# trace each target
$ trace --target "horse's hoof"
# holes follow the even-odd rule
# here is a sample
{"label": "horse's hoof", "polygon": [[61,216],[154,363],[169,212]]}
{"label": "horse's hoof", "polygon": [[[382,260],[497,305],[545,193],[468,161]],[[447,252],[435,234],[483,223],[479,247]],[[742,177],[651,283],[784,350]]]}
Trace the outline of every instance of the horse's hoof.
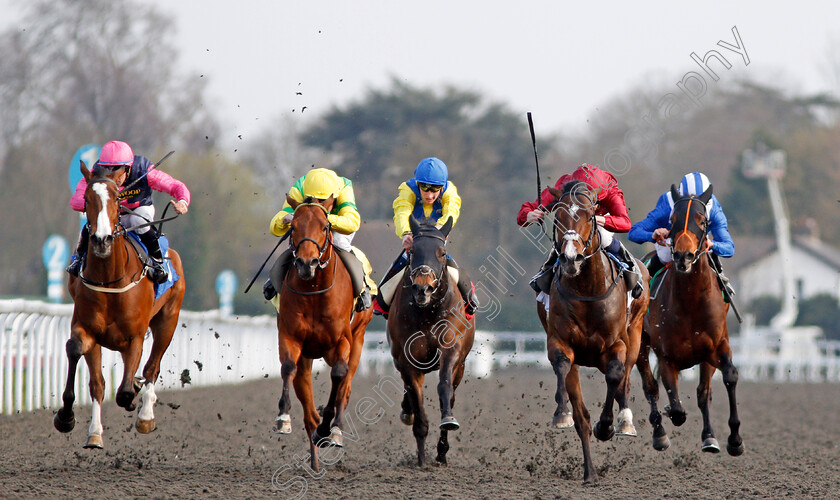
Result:
{"label": "horse's hoof", "polygon": [[408,425],[412,425],[414,421],[414,414],[408,414],[404,412],[400,412],[400,420],[403,424]]}
{"label": "horse's hoof", "polygon": [[667,450],[670,446],[670,441],[666,433],[658,437],[654,435],[652,444],[653,448],[658,451],[663,451]]}
{"label": "horse's hoof", "polygon": [[705,439],[701,448],[702,451],[712,453],[720,453],[720,447],[718,442],[714,437],[710,437]]}
{"label": "horse's hoof", "polygon": [[442,418],[439,428],[443,430],[449,431],[453,431],[458,430],[460,426],[454,416],[450,416]]}
{"label": "horse's hoof", "polygon": [[136,393],[127,391],[121,391],[116,394],[116,402],[118,406],[122,407],[128,411],[134,411],[136,405],[133,403]]}
{"label": "horse's hoof", "polygon": [[574,425],[573,417],[571,413],[562,413],[559,415],[555,415],[552,421],[551,426],[556,429],[563,429],[572,428]]}
{"label": "horse's hoof", "polygon": [[632,413],[629,408],[620,411],[618,415],[616,426],[616,435],[636,437],[637,433],[632,421]]}
{"label": "horse's hoof", "polygon": [[323,436],[318,433],[317,427],[313,432],[311,437],[312,441],[316,446],[321,447],[326,447],[331,445],[331,440],[330,436]]}
{"label": "horse's hoof", "polygon": [[289,415],[282,415],[275,418],[276,426],[274,429],[275,432],[281,434],[289,434],[292,432],[292,428],[291,419]]}
{"label": "horse's hoof", "polygon": [[56,429],[60,432],[65,433],[72,431],[74,429],[76,421],[71,411],[71,414],[68,420],[64,420],[60,417],[60,412],[54,416],[54,425]]}
{"label": "horse's hoof", "polygon": [[602,441],[607,441],[611,439],[615,434],[615,429],[613,425],[608,425],[604,424],[599,420],[595,425],[593,432],[596,438]]}
{"label": "horse's hoof", "polygon": [[330,434],[329,445],[340,448],[343,447],[343,435],[341,429],[336,426],[331,428]]}
{"label": "horse's hoof", "polygon": [[154,419],[146,420],[142,420],[138,418],[135,425],[138,432],[142,434],[146,434],[150,433],[156,429],[156,423]]}
{"label": "horse's hoof", "polygon": [[103,449],[103,440],[101,435],[96,434],[88,435],[88,439],[83,448],[90,449]]}
{"label": "horse's hoof", "polygon": [[732,456],[739,456],[743,454],[745,450],[744,446],[742,441],[734,445],[732,444],[731,439],[727,446],[727,452]]}

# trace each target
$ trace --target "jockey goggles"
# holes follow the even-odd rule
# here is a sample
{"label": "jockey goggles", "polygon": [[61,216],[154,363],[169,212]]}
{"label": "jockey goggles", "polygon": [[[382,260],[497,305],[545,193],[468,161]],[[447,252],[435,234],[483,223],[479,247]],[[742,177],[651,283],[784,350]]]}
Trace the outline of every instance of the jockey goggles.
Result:
{"label": "jockey goggles", "polygon": [[442,190],[443,186],[428,184],[419,182],[418,181],[417,186],[421,191],[432,192],[438,192]]}

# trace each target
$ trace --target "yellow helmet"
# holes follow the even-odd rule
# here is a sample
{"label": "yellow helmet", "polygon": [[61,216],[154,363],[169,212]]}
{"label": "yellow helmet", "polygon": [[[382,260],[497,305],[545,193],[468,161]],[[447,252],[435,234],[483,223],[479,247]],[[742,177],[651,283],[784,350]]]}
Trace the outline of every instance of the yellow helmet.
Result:
{"label": "yellow helmet", "polygon": [[302,186],[302,193],[303,197],[312,196],[319,199],[326,199],[332,196],[337,196],[341,186],[339,178],[336,173],[331,170],[323,168],[318,168],[310,171],[306,174]]}

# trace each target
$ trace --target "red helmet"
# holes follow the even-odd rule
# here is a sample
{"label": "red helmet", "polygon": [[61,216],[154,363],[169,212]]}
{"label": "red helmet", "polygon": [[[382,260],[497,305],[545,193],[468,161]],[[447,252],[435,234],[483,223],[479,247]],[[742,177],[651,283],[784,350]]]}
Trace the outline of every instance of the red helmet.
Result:
{"label": "red helmet", "polygon": [[133,164],[134,156],[132,149],[127,143],[120,141],[110,141],[103,146],[100,153],[98,164],[104,166],[129,166]]}

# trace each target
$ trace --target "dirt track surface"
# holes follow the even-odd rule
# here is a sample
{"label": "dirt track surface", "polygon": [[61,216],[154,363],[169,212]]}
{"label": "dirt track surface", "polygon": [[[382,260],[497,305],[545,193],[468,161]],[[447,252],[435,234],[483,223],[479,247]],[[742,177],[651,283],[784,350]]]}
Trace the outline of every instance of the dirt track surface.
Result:
{"label": "dirt track surface", "polygon": [[[593,459],[599,476],[594,486],[582,486],[582,453],[575,430],[555,431],[548,428],[554,407],[555,378],[550,370],[500,370],[484,381],[469,377],[456,393],[455,414],[462,428],[450,434],[449,466],[415,467],[415,443],[410,429],[399,422],[398,390],[385,383],[375,392],[381,376],[356,377],[350,408],[367,395],[388,410],[376,424],[366,424],[352,411],[356,440],[345,431],[346,444],[340,462],[322,467],[323,477],[316,479],[297,466],[307,452],[299,402],[294,401],[292,435],[281,436],[271,433],[281,382],[273,378],[240,385],[160,393],[156,412],[158,431],[142,436],[133,429],[133,418],[109,400],[103,408],[105,450],[83,450],[90,413],[89,408],[76,408],[77,427],[64,436],[52,428],[52,410],[0,417],[3,450],[0,459],[0,497],[101,498],[130,497],[290,497],[306,485],[305,498],[580,498],[719,498],[840,497],[840,385],[740,383],[737,390],[746,452],[741,458],[700,452],[701,423],[693,381],[681,381],[681,396],[690,417],[680,429],[665,420],[672,447],[660,453],[650,447],[651,431],[637,373],[633,374],[634,420],[640,437],[616,437],[605,443],[593,440]],[[726,393],[719,378],[713,384],[712,420],[722,448],[728,435]],[[434,375],[426,380],[426,406],[431,422],[426,454],[433,460],[439,417]],[[597,417],[605,389],[602,376],[584,378],[584,396],[593,417]],[[323,372],[316,381],[316,404],[325,403],[329,376]],[[288,481],[286,490],[274,489]],[[398,402],[389,408],[386,398]]]}

